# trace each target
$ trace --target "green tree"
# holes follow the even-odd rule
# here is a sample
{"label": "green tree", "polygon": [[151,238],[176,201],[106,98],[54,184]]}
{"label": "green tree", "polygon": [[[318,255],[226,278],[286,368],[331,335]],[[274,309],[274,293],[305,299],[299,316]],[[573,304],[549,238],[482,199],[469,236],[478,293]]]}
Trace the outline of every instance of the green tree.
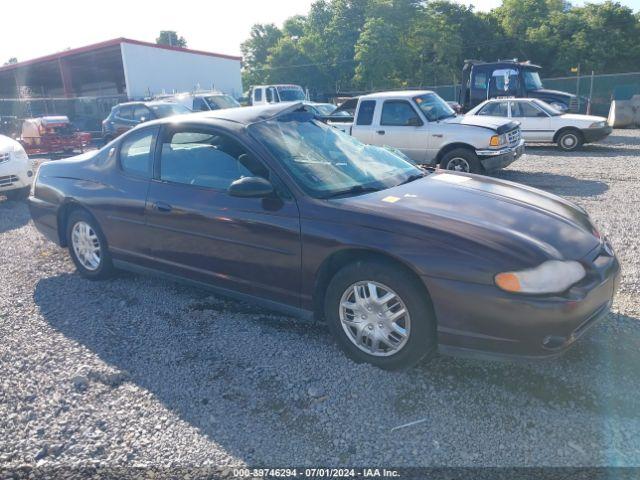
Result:
{"label": "green tree", "polygon": [[176,31],[161,31],[159,35],[156,39],[156,44],[161,45],[166,45],[168,46],[186,48],[188,43],[184,37],[178,35]]}
{"label": "green tree", "polygon": [[256,24],[251,28],[250,37],[240,45],[243,57],[243,85],[248,86],[264,83],[270,66],[267,62],[271,50],[275,47],[282,36],[282,32],[273,24]]}

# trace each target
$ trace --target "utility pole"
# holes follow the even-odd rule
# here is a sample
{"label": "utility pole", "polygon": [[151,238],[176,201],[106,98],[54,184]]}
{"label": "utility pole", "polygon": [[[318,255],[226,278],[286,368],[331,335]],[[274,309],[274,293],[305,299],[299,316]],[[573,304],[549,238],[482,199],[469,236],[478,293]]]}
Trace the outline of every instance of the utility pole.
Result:
{"label": "utility pole", "polygon": [[587,114],[591,114],[592,98],[594,82],[594,73],[593,69],[591,73],[590,86],[589,101],[587,109]]}

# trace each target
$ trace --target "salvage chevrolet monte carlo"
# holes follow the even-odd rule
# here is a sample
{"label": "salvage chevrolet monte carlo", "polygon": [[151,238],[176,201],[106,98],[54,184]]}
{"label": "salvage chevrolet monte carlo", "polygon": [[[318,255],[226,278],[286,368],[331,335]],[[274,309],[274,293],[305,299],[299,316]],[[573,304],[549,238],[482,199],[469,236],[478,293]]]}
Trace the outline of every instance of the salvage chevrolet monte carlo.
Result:
{"label": "salvage chevrolet monte carlo", "polygon": [[599,234],[584,210],[556,196],[518,184],[470,174],[444,172],[426,173],[391,151],[364,144],[316,120],[299,103],[230,109],[175,117],[143,124],[96,152],[40,166],[28,203],[37,229],[61,246],[67,246],[80,274],[91,279],[105,278],[116,268],[153,272],[216,289],[220,293],[251,300],[291,313],[314,316],[327,322],[339,345],[351,358],[389,369],[407,367],[440,348],[446,351],[533,357],[553,356],[561,352],[608,311],[619,280],[619,265],[608,241]]}

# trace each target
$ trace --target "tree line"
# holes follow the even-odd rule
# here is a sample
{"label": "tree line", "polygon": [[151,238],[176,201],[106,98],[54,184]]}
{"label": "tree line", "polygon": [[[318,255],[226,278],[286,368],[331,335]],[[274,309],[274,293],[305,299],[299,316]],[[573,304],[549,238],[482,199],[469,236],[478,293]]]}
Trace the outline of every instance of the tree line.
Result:
{"label": "tree line", "polygon": [[425,1],[409,0],[317,0],[312,5],[308,14],[289,17],[281,27],[271,24],[256,24],[241,47],[243,55],[243,82],[246,87],[266,83],[297,83],[317,93],[350,92],[392,88],[432,86],[459,82],[464,59],[490,60],[517,58],[542,65],[544,76],[568,76],[578,64],[582,72],[611,73],[640,70],[640,14],[614,1],[573,6],[564,0],[503,0],[502,5],[487,13],[477,12],[471,7],[444,0]]}

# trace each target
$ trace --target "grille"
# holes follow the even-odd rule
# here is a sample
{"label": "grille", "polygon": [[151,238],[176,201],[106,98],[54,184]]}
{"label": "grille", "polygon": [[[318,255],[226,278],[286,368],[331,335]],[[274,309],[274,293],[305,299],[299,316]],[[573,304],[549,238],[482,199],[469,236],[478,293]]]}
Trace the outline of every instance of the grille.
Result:
{"label": "grille", "polygon": [[8,153],[0,153],[0,163],[3,163],[9,161],[10,157],[10,154]]}
{"label": "grille", "polygon": [[578,98],[576,97],[572,97],[571,99],[570,97],[569,107],[569,111],[574,112],[578,112],[579,108],[578,107]]}
{"label": "grille", "polygon": [[519,128],[517,128],[508,132],[507,133],[507,142],[508,140],[509,145],[513,145],[517,144],[520,140],[521,133]]}
{"label": "grille", "polygon": [[13,183],[18,181],[18,177],[14,175],[10,175],[8,176],[0,176],[0,186],[4,186],[13,184]]}

